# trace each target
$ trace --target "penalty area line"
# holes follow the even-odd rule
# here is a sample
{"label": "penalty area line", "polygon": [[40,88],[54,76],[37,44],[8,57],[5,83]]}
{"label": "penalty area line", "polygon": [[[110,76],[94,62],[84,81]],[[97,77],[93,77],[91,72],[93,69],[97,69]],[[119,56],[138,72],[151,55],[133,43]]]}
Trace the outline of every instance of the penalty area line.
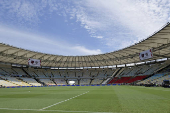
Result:
{"label": "penalty area line", "polygon": [[40,111],[43,110],[47,109],[54,106],[62,103],[70,100],[78,97],[89,92],[88,90],[87,92],[80,94],[76,96],[70,98],[56,103],[49,106],[45,107],[41,109],[39,109]]}

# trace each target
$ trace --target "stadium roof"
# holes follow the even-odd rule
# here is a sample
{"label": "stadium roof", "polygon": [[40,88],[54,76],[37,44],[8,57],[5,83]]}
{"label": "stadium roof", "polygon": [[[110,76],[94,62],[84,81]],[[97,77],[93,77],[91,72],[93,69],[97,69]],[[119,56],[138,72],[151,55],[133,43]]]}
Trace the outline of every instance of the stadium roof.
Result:
{"label": "stadium roof", "polygon": [[[146,50],[151,49],[152,49],[153,53],[153,58],[149,59],[150,60],[154,60],[164,58],[169,58],[170,56],[170,23],[167,23],[162,29],[155,33],[153,35],[142,41],[126,48],[116,51],[108,53],[96,55],[80,56],[67,56],[48,54],[42,53],[23,49],[0,43],[0,61],[3,62],[15,64],[28,65],[28,59],[30,58],[37,59],[41,59],[41,65],[43,66],[56,67],[73,67],[71,68],[80,67],[97,67],[110,66],[117,65],[134,63],[141,62],[139,58],[139,53]],[[148,60],[143,60],[145,61],[149,60],[147,59]]]}

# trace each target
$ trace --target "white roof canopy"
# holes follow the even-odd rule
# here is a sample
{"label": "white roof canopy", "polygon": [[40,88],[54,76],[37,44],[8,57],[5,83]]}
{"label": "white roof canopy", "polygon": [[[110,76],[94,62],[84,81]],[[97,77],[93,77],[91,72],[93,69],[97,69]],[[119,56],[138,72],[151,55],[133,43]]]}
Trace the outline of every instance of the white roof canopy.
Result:
{"label": "white roof canopy", "polygon": [[108,53],[96,55],[80,56],[68,56],[56,55],[48,54],[37,52],[32,51],[19,48],[4,44],[0,43],[0,61],[3,62],[11,63],[15,64],[28,65],[28,59],[31,58],[36,59],[40,59],[41,61],[41,65],[43,66],[56,67],[74,67],[72,68],[79,67],[97,67],[108,66],[125,64],[134,63],[140,62],[139,55],[140,52],[150,49],[152,49],[153,53],[153,58],[148,60],[152,60],[164,58],[169,58],[170,56],[170,23],[166,23],[168,24],[159,31],[153,35],[146,39],[138,43],[126,48],[116,51]]}

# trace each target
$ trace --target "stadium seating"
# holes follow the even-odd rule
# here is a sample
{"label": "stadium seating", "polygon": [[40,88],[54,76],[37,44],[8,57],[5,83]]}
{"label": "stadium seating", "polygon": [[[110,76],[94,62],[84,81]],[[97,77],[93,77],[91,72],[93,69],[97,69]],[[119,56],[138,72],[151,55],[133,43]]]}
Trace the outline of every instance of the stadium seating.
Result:
{"label": "stadium seating", "polygon": [[121,77],[121,78],[114,82],[115,83],[126,83],[126,81],[127,81],[132,77]]}
{"label": "stadium seating", "polygon": [[16,72],[18,73],[16,74],[22,75],[26,75],[26,73],[20,68],[11,68]]}
{"label": "stadium seating", "polygon": [[111,77],[115,70],[109,69],[105,69],[106,73],[106,76],[109,77],[110,76]]}
{"label": "stadium seating", "polygon": [[34,77],[38,77],[38,75],[36,75],[33,68],[23,68],[30,76]]}
{"label": "stadium seating", "polygon": [[0,77],[2,78],[9,82],[10,82],[18,86],[31,86],[31,85],[23,81],[18,79],[15,77],[3,76],[4,77]]}
{"label": "stadium seating", "polygon": [[52,80],[48,79],[39,79],[40,81],[45,83],[47,85],[56,85]]}
{"label": "stadium seating", "polygon": [[[13,75],[14,74],[18,74],[18,73],[9,67],[1,67],[1,71],[2,69],[4,73],[5,71],[7,75],[8,74]],[[2,74],[2,73],[1,72],[1,74]]]}
{"label": "stadium seating", "polygon": [[93,80],[92,80],[91,84],[101,84],[103,80],[104,79],[96,78]]}
{"label": "stadium seating", "polygon": [[170,82],[170,75],[168,74],[159,78],[152,82],[157,82],[158,85],[162,85],[163,80],[169,80]]}
{"label": "stadium seating", "polygon": [[63,79],[54,79],[54,80],[57,84],[58,85],[67,85],[66,81]]}
{"label": "stadium seating", "polygon": [[18,86],[20,85],[17,85],[11,82],[3,80],[0,79],[0,85],[7,87]]}
{"label": "stadium seating", "polygon": [[37,69],[33,71],[35,72],[35,73],[38,77],[39,78],[46,78],[46,76],[43,71],[43,69]]}
{"label": "stadium seating", "polygon": [[106,78],[108,79],[103,80],[102,84],[105,85],[103,84],[107,84],[110,79],[111,78]]}
{"label": "stadium seating", "polygon": [[156,74],[142,81],[137,83],[138,84],[144,84],[155,83],[157,80],[158,79],[164,76],[165,75],[167,74],[165,73],[158,73],[160,74]]}
{"label": "stadium seating", "polygon": [[28,83],[33,86],[42,86],[42,84],[38,83],[35,79],[31,78],[20,78],[27,83]]}
{"label": "stadium seating", "polygon": [[97,71],[91,71],[90,77],[97,77],[99,72]]}
{"label": "stadium seating", "polygon": [[80,71],[75,71],[76,73],[76,77],[83,77],[83,71],[78,70]]}
{"label": "stadium seating", "polygon": [[76,71],[68,71],[68,77],[71,78],[75,78],[76,77],[75,72]]}
{"label": "stadium seating", "polygon": [[96,76],[100,78],[103,77],[101,78],[106,77],[106,71],[99,71],[98,76]]}
{"label": "stadium seating", "polygon": [[[5,80],[6,79],[14,84],[18,86],[30,86],[53,85],[57,84],[58,85],[67,85],[66,79],[67,81],[74,79],[76,82],[76,84],[84,85],[95,84],[110,84],[129,83],[133,83],[139,81],[141,81],[136,84],[145,83],[149,81],[155,82],[159,82],[161,83],[165,78],[163,77],[167,75],[168,70],[170,70],[169,62],[165,62],[163,63],[147,64],[128,67],[120,67],[115,69],[107,68],[100,68],[80,69],[66,69],[68,70],[62,69],[38,68],[31,68],[21,67],[23,68],[17,67],[13,67],[9,65],[7,66],[3,65],[1,66],[0,64],[0,74],[4,75],[6,75],[1,77],[7,77],[3,79]],[[157,73],[158,70],[160,74],[156,74],[153,76],[144,80],[142,80],[148,76],[151,76],[152,74]],[[162,72],[165,72],[166,74],[161,75]],[[23,76],[17,76],[19,75],[25,75]],[[53,80],[55,81],[53,83],[52,79]]]}
{"label": "stadium seating", "polygon": [[61,70],[60,73],[61,77],[69,77],[68,73],[66,72],[68,71]]}
{"label": "stadium seating", "polygon": [[118,78],[119,77],[115,77],[107,84],[111,84],[115,82]]}
{"label": "stadium seating", "polygon": [[9,73],[0,68],[0,74],[5,75]]}
{"label": "stadium seating", "polygon": [[143,78],[147,77],[147,75],[143,76],[137,76],[133,78],[132,78],[125,82],[126,83],[130,83],[140,80],[145,79]]}
{"label": "stadium seating", "polygon": [[44,75],[48,78],[49,77],[53,77],[53,76],[50,69],[44,69],[43,71]]}
{"label": "stadium seating", "polygon": [[83,72],[83,77],[85,78],[86,77],[90,77],[90,71],[86,70],[84,71]]}
{"label": "stadium seating", "polygon": [[81,79],[80,81],[80,85],[89,85],[91,81],[90,79]]}
{"label": "stadium seating", "polygon": [[55,70],[51,70],[51,72],[54,78],[61,78],[59,71]]}
{"label": "stadium seating", "polygon": [[114,77],[109,83],[109,84],[118,83],[130,83],[140,80],[144,79],[146,76],[145,74],[145,76],[141,76],[127,77],[120,77],[122,78]]}

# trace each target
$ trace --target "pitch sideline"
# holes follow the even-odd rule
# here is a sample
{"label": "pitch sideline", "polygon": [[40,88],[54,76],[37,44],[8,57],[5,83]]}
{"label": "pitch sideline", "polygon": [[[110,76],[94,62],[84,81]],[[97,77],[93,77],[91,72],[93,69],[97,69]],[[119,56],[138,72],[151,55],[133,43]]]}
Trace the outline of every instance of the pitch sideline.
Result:
{"label": "pitch sideline", "polygon": [[8,110],[21,111],[37,111],[50,112],[73,112],[74,113],[78,112],[81,113],[79,112],[86,113],[122,113],[120,112],[100,112],[86,111],[72,111],[58,110],[46,110],[32,109],[19,109],[5,108],[0,108],[2,110]]}

